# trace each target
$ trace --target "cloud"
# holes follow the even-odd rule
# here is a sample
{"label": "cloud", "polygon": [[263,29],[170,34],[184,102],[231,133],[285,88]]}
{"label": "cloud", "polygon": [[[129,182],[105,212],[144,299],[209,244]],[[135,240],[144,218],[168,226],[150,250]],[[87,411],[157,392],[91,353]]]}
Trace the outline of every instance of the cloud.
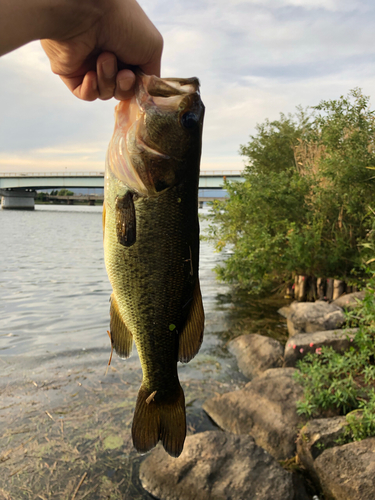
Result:
{"label": "cloud", "polygon": [[[174,0],[141,0],[141,4],[164,36],[165,44],[162,69],[163,76],[199,76],[201,83],[201,91],[206,107],[202,166],[221,169],[241,167],[243,160],[238,155],[239,145],[245,143],[254,132],[256,123],[277,118],[280,112],[293,112],[296,105],[315,105],[322,99],[336,98],[355,86],[363,87],[365,95],[373,92],[375,80],[375,60],[374,35],[375,5],[369,0],[218,0]],[[103,169],[106,149],[112,133],[115,101],[87,103],[76,100],[49,68],[49,63],[37,41],[0,58],[0,170],[12,168],[36,168]]]}
{"label": "cloud", "polygon": [[66,155],[70,156],[90,154],[101,153],[102,149],[100,148],[81,145],[77,146],[68,146],[62,149],[49,147],[45,148],[37,149],[34,152],[41,155]]}
{"label": "cloud", "polygon": [[309,10],[323,10],[336,12],[339,11],[346,11],[354,10],[359,2],[348,1],[344,0],[234,0],[233,4],[242,5],[249,4],[265,6],[268,8],[282,8],[288,6],[298,7]]}

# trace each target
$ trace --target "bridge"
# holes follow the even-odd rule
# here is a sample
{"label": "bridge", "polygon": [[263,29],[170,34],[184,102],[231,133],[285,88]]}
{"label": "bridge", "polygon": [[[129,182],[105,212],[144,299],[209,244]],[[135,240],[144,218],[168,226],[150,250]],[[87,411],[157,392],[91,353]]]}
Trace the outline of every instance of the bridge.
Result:
{"label": "bridge", "polygon": [[[104,172],[44,172],[40,173],[0,173],[0,184],[1,206],[5,209],[34,209],[36,192],[38,190],[48,190],[66,188],[104,188]],[[241,170],[233,171],[214,170],[210,171],[201,171],[199,179],[199,189],[223,189],[225,180],[232,181],[242,181]],[[207,201],[202,197],[201,201]]]}

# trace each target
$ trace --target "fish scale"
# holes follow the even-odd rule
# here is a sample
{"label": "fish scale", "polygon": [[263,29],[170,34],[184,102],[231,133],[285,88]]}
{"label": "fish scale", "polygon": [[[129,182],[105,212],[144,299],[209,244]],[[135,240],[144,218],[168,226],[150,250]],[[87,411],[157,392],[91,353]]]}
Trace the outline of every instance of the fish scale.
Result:
{"label": "fish scale", "polygon": [[[139,198],[135,203],[137,226],[137,241],[132,247],[126,248],[117,242],[114,220],[114,210],[108,210],[108,206],[114,207],[117,191],[107,194],[106,227],[109,232],[107,243],[111,250],[106,252],[106,260],[108,272],[113,289],[118,299],[120,314],[131,331],[138,350],[143,370],[143,383],[151,392],[156,390],[160,394],[170,391],[170,386],[176,383],[177,368],[178,328],[186,315],[182,308],[191,295],[199,260],[199,228],[198,217],[188,232],[186,226],[187,216],[198,202],[194,186],[190,187],[191,193],[184,193],[183,187],[179,186],[169,190],[159,197],[148,199]],[[193,264],[193,276],[190,275],[189,248],[191,248]],[[170,331],[170,325],[177,326],[174,330]],[[126,293],[129,289],[133,290],[131,294]],[[124,186],[121,192],[127,193]],[[143,335],[146,330],[150,335]],[[174,205],[176,210],[170,210]],[[125,261],[126,267],[122,268]]]}
{"label": "fish scale", "polygon": [[[180,103],[178,108],[166,111],[165,106],[159,110],[160,92],[155,99],[147,91],[146,85],[157,85],[161,82],[173,82],[152,77],[138,77],[137,102],[129,105],[121,103],[116,116],[120,124],[116,129],[108,151],[105,185],[104,240],[105,263],[113,291],[111,298],[111,340],[116,351],[125,358],[129,355],[133,338],[141,361],[143,379],[136,406],[132,429],[134,446],[141,452],[147,451],[161,439],[166,450],[174,457],[181,453],[186,432],[184,397],[178,378],[177,360],[188,361],[196,354],[202,341],[204,316],[198,277],[199,245],[198,196],[200,144],[204,108],[196,91],[198,87],[197,80],[190,78],[188,91],[180,91],[172,86],[163,87],[163,92],[170,87],[173,97],[176,92]],[[160,145],[153,142],[153,134],[167,151],[161,156],[156,148]],[[180,116],[190,112],[187,128],[182,126]],[[193,111],[197,113],[196,129],[191,130]],[[137,113],[134,109],[141,101],[144,107]],[[163,134],[158,133],[159,124],[163,124]],[[172,133],[170,141],[163,135],[168,132]],[[167,126],[161,120],[166,112]],[[127,121],[119,114],[123,108]],[[119,133],[126,137],[125,141],[119,140]]]}

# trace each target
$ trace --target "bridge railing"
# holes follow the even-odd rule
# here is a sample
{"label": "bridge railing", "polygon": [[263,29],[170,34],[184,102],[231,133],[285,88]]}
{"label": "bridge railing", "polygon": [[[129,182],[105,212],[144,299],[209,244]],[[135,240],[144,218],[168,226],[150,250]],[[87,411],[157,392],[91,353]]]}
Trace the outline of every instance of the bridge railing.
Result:
{"label": "bridge railing", "polygon": [[103,177],[105,172],[90,172],[86,171],[84,172],[30,172],[26,173],[12,172],[0,172],[0,177],[59,177]]}
{"label": "bridge railing", "polygon": [[[88,171],[80,172],[68,172],[70,171],[59,172],[29,172],[25,173],[17,172],[0,172],[0,177],[21,177],[64,177],[104,177],[104,171],[100,172],[92,172]],[[220,176],[224,177],[237,176],[243,175],[241,170],[204,170],[200,172],[200,176],[204,177],[207,176]]]}

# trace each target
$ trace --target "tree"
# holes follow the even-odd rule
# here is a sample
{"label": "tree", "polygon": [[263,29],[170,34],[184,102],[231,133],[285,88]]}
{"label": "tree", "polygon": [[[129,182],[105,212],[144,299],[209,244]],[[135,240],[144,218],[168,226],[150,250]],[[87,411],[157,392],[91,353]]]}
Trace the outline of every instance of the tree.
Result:
{"label": "tree", "polygon": [[333,101],[323,101],[306,113],[300,107],[294,116],[281,115],[279,120],[258,125],[256,135],[250,137],[250,143],[241,146],[240,152],[249,159],[244,172],[245,182],[227,183],[229,197],[226,201],[213,203],[213,222],[210,227],[210,235],[219,250],[229,243],[234,251],[218,270],[219,276],[225,280],[257,293],[281,283],[291,282],[295,274],[355,280],[365,276],[363,266],[375,248],[374,197],[375,141],[374,112],[369,109],[369,98],[362,95],[360,89],[355,89],[347,96]]}
{"label": "tree", "polygon": [[75,193],[67,189],[64,188],[60,190],[57,194],[59,196],[73,196],[74,194]]}
{"label": "tree", "polygon": [[38,192],[36,196],[35,200],[39,202],[42,202],[46,200],[46,195],[47,197],[46,193],[42,192]]}

